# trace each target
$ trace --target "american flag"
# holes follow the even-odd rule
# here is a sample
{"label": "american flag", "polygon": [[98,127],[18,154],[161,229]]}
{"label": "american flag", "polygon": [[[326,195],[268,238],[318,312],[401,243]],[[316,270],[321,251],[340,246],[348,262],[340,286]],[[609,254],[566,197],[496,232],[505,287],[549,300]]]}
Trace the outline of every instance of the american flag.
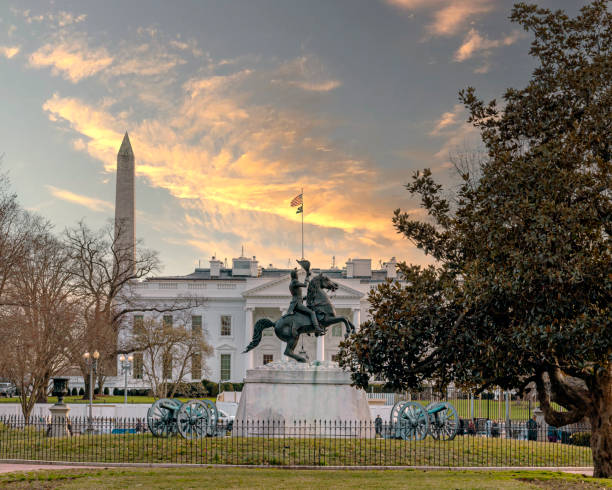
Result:
{"label": "american flag", "polygon": [[300,194],[293,198],[291,202],[291,207],[300,206],[303,204],[303,196],[301,192]]}

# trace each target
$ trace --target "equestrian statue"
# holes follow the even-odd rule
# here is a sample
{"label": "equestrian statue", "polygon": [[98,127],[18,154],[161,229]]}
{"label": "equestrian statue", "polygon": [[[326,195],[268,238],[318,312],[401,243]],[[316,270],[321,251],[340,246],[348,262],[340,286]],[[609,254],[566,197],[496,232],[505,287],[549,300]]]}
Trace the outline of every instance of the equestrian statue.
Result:
{"label": "equestrian statue", "polygon": [[[325,335],[327,326],[340,322],[345,325],[345,338],[355,331],[355,327],[349,320],[342,316],[337,316],[333,306],[325,291],[335,291],[339,285],[322,274],[317,275],[311,279],[310,262],[304,259],[297,262],[306,270],[306,277],[303,283],[298,280],[297,268],[291,271],[291,281],[289,287],[292,297],[288,312],[275,322],[265,318],[257,321],[254,327],[253,339],[243,353],[248,352],[258,346],[261,340],[263,331],[267,328],[274,327],[275,334],[282,341],[286,343],[285,355],[294,359],[299,362],[309,362],[306,358],[294,352],[295,347],[297,346],[300,335],[313,333],[317,336]],[[301,288],[307,288],[306,305],[303,304]]]}

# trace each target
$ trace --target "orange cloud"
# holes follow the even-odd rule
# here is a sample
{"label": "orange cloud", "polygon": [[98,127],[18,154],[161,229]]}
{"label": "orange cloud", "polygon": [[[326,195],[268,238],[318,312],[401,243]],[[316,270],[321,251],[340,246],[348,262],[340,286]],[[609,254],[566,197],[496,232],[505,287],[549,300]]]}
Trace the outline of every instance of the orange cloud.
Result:
{"label": "orange cloud", "polygon": [[0,55],[1,55],[9,59],[10,59],[17,55],[20,51],[20,46],[0,46]]}
{"label": "orange cloud", "polygon": [[[306,220],[313,256],[315,247],[320,260],[336,255],[340,257],[401,255],[397,250],[408,246],[393,230],[390,219],[393,206],[375,199],[373,193],[382,178],[369,162],[345,155],[324,138],[312,133],[314,122],[302,115],[285,113],[272,108],[250,104],[232,83],[250,73],[195,79],[186,84],[184,101],[169,118],[150,119],[128,127],[137,162],[137,174],[146,177],[153,186],[166,189],[182,203],[192,216],[205,215],[207,230],[231,230],[258,252],[265,251],[268,262],[291,254],[288,245],[298,240],[300,217],[288,203],[303,185],[305,191]],[[126,123],[106,109],[96,109],[75,98],[61,97],[56,94],[43,105],[53,120],[66,121],[82,136],[78,146],[104,163],[106,171],[114,172],[116,152]],[[194,226],[188,234],[193,245],[205,243],[219,253],[237,240],[202,240],[202,229]],[[283,235],[282,246],[275,245],[274,236]]]}
{"label": "orange cloud", "polygon": [[465,24],[467,24],[474,16],[490,12],[495,9],[495,4],[494,0],[385,0],[390,4],[405,10],[418,10],[433,9],[433,20],[428,26],[428,30],[431,34],[441,36],[447,36],[457,34]]}
{"label": "orange cloud", "polygon": [[459,122],[459,118],[460,114],[464,111],[464,107],[460,104],[456,104],[452,111],[443,113],[433,129],[430,133],[430,135],[436,135],[449,127],[454,126]]}
{"label": "orange cloud", "polygon": [[[491,40],[481,35],[474,29],[470,29],[462,44],[455,54],[454,61],[461,62],[470,58],[479,51],[485,51],[502,46],[508,46],[514,44],[520,37],[520,32],[516,31],[509,35],[497,40]],[[482,69],[479,73],[483,73]]]}
{"label": "orange cloud", "polygon": [[72,203],[83,206],[93,211],[100,212],[108,212],[114,210],[114,205],[110,202],[71,192],[65,189],[58,188],[51,185],[46,186],[54,197]]}
{"label": "orange cloud", "polygon": [[54,74],[60,74],[66,79],[74,83],[91,76],[99,72],[107,67],[113,62],[113,58],[105,48],[92,48],[88,47],[86,41],[76,39],[69,42],[49,43],[44,45],[32,54],[29,59],[29,65],[36,68],[51,67]]}

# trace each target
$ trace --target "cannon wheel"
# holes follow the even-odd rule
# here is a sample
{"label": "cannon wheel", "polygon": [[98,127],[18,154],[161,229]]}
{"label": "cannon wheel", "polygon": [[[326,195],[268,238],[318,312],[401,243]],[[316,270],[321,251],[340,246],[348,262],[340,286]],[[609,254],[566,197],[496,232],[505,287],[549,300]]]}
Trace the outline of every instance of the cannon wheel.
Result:
{"label": "cannon wheel", "polygon": [[161,404],[174,404],[177,408],[182,404],[179,400],[165,399],[159,399],[152,404],[147,413],[147,425],[152,434],[157,437],[167,437],[168,435],[176,433],[176,424],[173,411],[166,408]]}
{"label": "cannon wheel", "polygon": [[385,437],[392,438],[399,438],[399,414],[403,405],[407,402],[403,401],[399,401],[394,404],[391,411],[389,421],[389,427],[388,429],[389,433],[385,435]]}
{"label": "cannon wheel", "polygon": [[399,427],[398,436],[405,440],[422,440],[427,436],[429,428],[429,419],[424,407],[420,403],[414,402],[405,402],[400,408],[398,416],[398,423]]}
{"label": "cannon wheel", "polygon": [[[459,419],[458,414],[453,405],[447,402],[435,402],[430,404],[425,408],[429,415],[429,431],[434,439],[449,440],[453,440],[457,433],[459,426]],[[430,409],[439,409],[434,413],[429,413]],[[439,410],[440,406],[445,407]]]}
{"label": "cannon wheel", "polygon": [[207,405],[202,401],[193,399],[183,404],[178,411],[176,421],[178,431],[183,438],[188,439],[198,439],[204,437],[208,433],[212,417],[211,412]]}
{"label": "cannon wheel", "polygon": [[211,415],[211,418],[208,426],[207,435],[211,436],[215,436],[217,433],[217,427],[219,416],[217,408],[215,403],[206,399],[202,401],[205,403],[209,410]]}

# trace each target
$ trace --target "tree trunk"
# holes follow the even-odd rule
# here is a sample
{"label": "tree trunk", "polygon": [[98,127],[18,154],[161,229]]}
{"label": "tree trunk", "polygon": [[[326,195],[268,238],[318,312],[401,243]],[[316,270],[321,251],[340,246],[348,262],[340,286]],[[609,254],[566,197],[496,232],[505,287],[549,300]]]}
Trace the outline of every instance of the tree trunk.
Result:
{"label": "tree trunk", "polygon": [[[84,394],[82,398],[84,400],[89,400],[89,385],[90,387],[89,379],[89,375],[87,375],[84,379]],[[96,400],[95,387],[95,377],[94,379],[94,383],[93,390],[92,399]]]}
{"label": "tree trunk", "polygon": [[590,417],[591,425],[591,445],[594,467],[594,477],[605,478],[612,478],[612,367],[609,367],[607,373],[599,377],[597,385],[597,391],[594,398],[593,410]]}

